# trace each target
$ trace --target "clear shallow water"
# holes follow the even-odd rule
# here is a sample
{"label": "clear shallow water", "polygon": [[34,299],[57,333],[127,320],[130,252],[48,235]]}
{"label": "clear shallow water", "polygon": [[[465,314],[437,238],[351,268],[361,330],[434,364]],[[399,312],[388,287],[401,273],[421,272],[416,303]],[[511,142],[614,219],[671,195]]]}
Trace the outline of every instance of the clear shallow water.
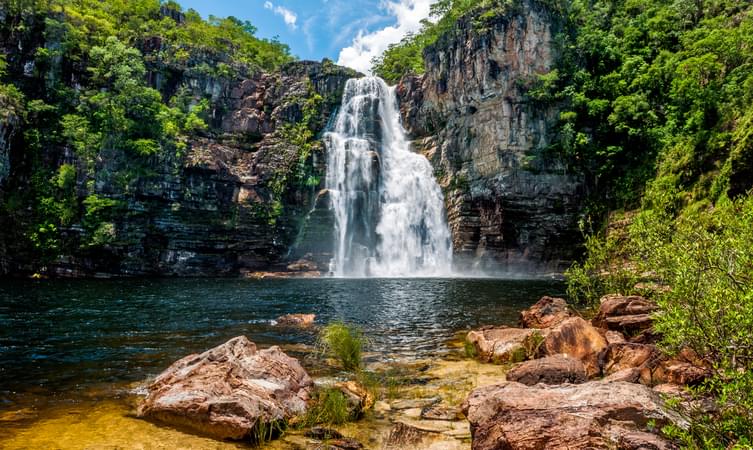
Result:
{"label": "clear shallow water", "polygon": [[447,343],[457,331],[485,324],[515,324],[520,310],[534,303],[541,295],[561,295],[564,286],[554,281],[513,281],[486,279],[324,279],[302,280],[189,280],[67,281],[40,282],[22,281],[0,281],[0,410],[20,407],[30,397],[68,401],[96,388],[143,380],[157,374],[174,361],[190,353],[203,351],[241,333],[261,345],[313,344],[316,338],[313,331],[284,329],[273,325],[272,320],[285,313],[316,313],[319,325],[337,319],[360,325],[371,340],[371,349],[380,357],[423,357],[447,351]]}

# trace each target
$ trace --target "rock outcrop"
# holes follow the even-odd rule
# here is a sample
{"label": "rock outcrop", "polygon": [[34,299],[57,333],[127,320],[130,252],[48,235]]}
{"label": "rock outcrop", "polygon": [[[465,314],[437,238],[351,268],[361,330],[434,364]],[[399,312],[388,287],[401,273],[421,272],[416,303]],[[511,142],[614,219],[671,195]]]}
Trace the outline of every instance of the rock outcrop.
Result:
{"label": "rock outcrop", "polygon": [[457,261],[477,269],[510,271],[555,270],[564,268],[578,251],[576,243],[580,241],[577,223],[583,184],[579,177],[568,172],[563,162],[545,150],[554,138],[554,129],[558,119],[558,108],[534,103],[525,94],[538,76],[551,70],[557,58],[552,39],[559,25],[554,17],[538,2],[524,1],[519,9],[513,8],[505,16],[461,18],[454,28],[425,50],[425,75],[403,79],[398,88],[406,128],[415,140],[415,146],[428,157],[444,190],[448,216]]}
{"label": "rock outcrop", "polygon": [[483,361],[499,363],[510,362],[519,362],[527,359],[526,341],[532,337],[539,330],[529,329],[509,328],[505,327],[497,328],[492,327],[469,332],[466,338],[466,342],[474,347],[476,355]]}
{"label": "rock outcrop", "polygon": [[[170,58],[169,44],[161,36],[146,36],[134,42],[146,69],[145,80],[135,80],[159,91],[164,102],[187,108],[202,105],[201,118],[206,124],[166,142],[153,156],[134,158],[122,149],[100,149],[94,169],[67,143],[46,146],[38,157],[47,178],[65,163],[75,168],[75,213],[83,211],[82,201],[89,195],[117,204],[117,210],[92,230],[82,214],[57,225],[55,238],[61,250],[43,261],[26,235],[36,219],[23,212],[34,205],[18,207],[17,214],[0,214],[0,227],[11,231],[0,235],[0,274],[33,274],[66,277],[165,276],[233,276],[256,271],[286,272],[288,264],[309,252],[314,256],[309,271],[326,270],[333,229],[319,211],[313,221],[330,231],[325,237],[319,232],[308,248],[302,234],[326,173],[321,134],[340,101],[345,81],[360,74],[329,62],[291,62],[270,73],[236,60],[223,50],[187,47],[185,58]],[[5,25],[23,21],[19,34],[0,25],[0,48],[8,55],[8,74],[24,89],[32,91],[28,99],[56,97],[44,89],[83,91],[100,88],[90,85],[86,62],[68,61],[65,52],[51,64],[34,68],[34,50],[40,48],[59,54],[61,32],[46,32],[45,16],[30,14],[4,20]],[[34,126],[32,121],[21,123],[14,113],[0,119],[0,202],[10,193],[27,191],[32,169],[24,126]],[[185,18],[177,10],[165,6],[159,13],[180,27]],[[305,144],[301,142],[300,125],[312,134]],[[9,99],[0,98],[0,109],[10,112]],[[56,20],[65,21],[64,12]]]}
{"label": "rock outcrop", "polygon": [[314,383],[298,361],[288,356],[277,347],[260,350],[245,337],[240,336],[198,355],[190,355],[176,362],[156,378],[149,388],[149,394],[139,409],[140,416],[176,426],[187,428],[218,439],[243,439],[252,438],[257,430],[268,430],[297,415],[305,413]]}
{"label": "rock outcrop", "polygon": [[473,391],[463,404],[463,410],[471,423],[473,450],[510,449],[518,450],[591,448],[596,449],[619,448],[625,449],[674,448],[672,444],[655,435],[647,433],[649,422],[658,427],[670,423],[684,423],[681,418],[666,408],[659,395],[643,385],[622,382],[608,383],[595,381],[583,384],[552,386],[541,384],[531,387],[513,382],[479,388]]}
{"label": "rock outcrop", "polygon": [[519,323],[521,327],[543,329],[555,326],[572,316],[572,312],[564,299],[544,296],[534,305],[520,313]]}
{"label": "rock outcrop", "polygon": [[576,384],[585,383],[588,379],[585,367],[581,361],[573,358],[562,355],[553,356],[527,361],[520,364],[507,372],[506,376],[507,380],[521,383],[530,386],[540,383],[549,384],[562,384],[567,383]]}
{"label": "rock outcrop", "polygon": [[651,315],[657,308],[656,304],[642,297],[637,296],[607,295],[600,300],[599,310],[592,321],[593,325],[598,327],[630,334],[636,334],[651,327],[652,323]]}
{"label": "rock outcrop", "polygon": [[546,355],[553,355],[564,354],[582,361],[590,378],[600,374],[599,359],[600,352],[607,347],[606,339],[600,334],[598,330],[580,317],[574,317],[564,321],[547,332],[541,348],[542,353]]}

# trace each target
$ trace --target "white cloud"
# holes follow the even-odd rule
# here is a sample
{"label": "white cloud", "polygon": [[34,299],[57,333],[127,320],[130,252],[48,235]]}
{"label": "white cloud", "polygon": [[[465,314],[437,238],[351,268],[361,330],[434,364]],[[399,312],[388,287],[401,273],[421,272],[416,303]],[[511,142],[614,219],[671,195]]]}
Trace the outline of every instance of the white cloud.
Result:
{"label": "white cloud", "polygon": [[362,29],[353,40],[350,46],[343,48],[339,55],[338,64],[349,67],[364,73],[370,73],[371,67],[371,60],[375,57],[380,55],[392,44],[398,42],[409,33],[418,31],[421,27],[421,21],[429,17],[430,13],[430,6],[437,0],[399,0],[395,1],[386,1],[381,5],[396,20],[395,24],[373,32],[367,32]]}
{"label": "white cloud", "polygon": [[277,15],[282,16],[283,20],[291,29],[295,30],[297,27],[297,14],[294,12],[284,7],[280,6],[276,6],[270,1],[266,1],[264,4],[264,8],[271,10]]}

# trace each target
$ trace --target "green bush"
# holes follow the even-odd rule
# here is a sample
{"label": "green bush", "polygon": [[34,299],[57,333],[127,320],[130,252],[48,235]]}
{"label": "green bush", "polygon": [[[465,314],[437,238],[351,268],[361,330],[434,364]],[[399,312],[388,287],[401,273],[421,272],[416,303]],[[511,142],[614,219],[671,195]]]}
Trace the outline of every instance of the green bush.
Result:
{"label": "green bush", "polygon": [[[653,185],[644,201],[644,209],[631,224],[628,241],[620,247],[637,272],[670,289],[654,293],[659,309],[654,318],[654,328],[662,337],[660,347],[670,355],[689,348],[712,369],[712,377],[692,391],[697,397],[710,399],[716,406],[711,410],[677,408],[687,417],[690,427],[684,430],[674,426],[666,427],[665,433],[689,448],[747,448],[753,441],[753,297],[753,195],[733,201],[723,198],[714,206],[696,207],[691,205],[678,213],[675,194],[668,190],[656,190]],[[585,289],[611,289],[610,285],[598,276],[601,263],[617,250],[602,242],[588,247],[593,252],[583,266],[592,267],[595,277],[581,269],[569,272],[571,288],[580,292],[592,292]]]}
{"label": "green bush", "polygon": [[567,293],[571,302],[578,305],[592,307],[597,305],[600,298],[605,294],[614,293],[631,294],[638,279],[633,269],[632,271],[625,256],[619,253],[619,245],[616,239],[611,237],[604,238],[598,235],[586,237],[587,258],[582,262],[573,264],[565,273],[568,282],[567,287]]}
{"label": "green bush", "polygon": [[322,424],[335,425],[346,423],[352,419],[350,411],[348,407],[348,401],[343,392],[335,388],[326,388],[318,391],[312,404],[300,424],[305,427]]}
{"label": "green bush", "polygon": [[324,327],[319,336],[320,345],[329,356],[338,360],[345,370],[354,371],[359,370],[362,366],[362,352],[367,340],[360,329],[354,326],[346,324],[342,322],[333,322]]}

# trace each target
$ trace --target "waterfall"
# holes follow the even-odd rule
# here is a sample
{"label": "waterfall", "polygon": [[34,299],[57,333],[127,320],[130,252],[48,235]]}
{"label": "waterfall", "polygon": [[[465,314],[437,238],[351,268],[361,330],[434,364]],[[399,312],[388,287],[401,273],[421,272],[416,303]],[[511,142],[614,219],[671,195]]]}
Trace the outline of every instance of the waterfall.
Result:
{"label": "waterfall", "polygon": [[331,271],[335,276],[354,277],[415,277],[446,276],[451,274],[452,260],[451,239],[445,216],[443,194],[434,177],[432,167],[425,156],[412,152],[401,122],[394,88],[388,87],[384,81],[375,77],[348,80],[341,105],[333,130],[325,135],[328,153],[328,169],[326,183],[335,219],[335,240]]}

